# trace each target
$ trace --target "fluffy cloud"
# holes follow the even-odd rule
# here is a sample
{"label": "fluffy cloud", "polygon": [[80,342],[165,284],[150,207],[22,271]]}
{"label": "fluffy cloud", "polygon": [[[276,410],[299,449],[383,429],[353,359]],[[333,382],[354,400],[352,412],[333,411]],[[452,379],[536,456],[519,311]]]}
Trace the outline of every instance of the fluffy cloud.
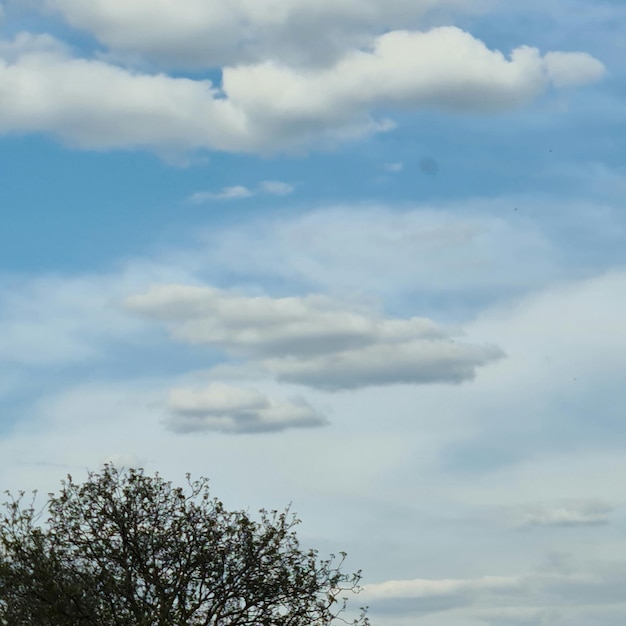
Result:
{"label": "fluffy cloud", "polygon": [[365,112],[376,106],[415,107],[435,107],[458,112],[488,112],[505,110],[524,104],[543,91],[556,79],[561,84],[583,83],[599,79],[605,71],[600,62],[583,53],[564,53],[543,57],[537,49],[525,46],[515,49],[508,60],[501,52],[488,49],[485,44],[457,27],[439,27],[426,32],[406,31],[392,31],[378,37],[369,49],[349,51],[331,67],[304,71],[271,61],[252,65],[224,68],[223,87],[229,98],[262,119],[274,120],[279,112],[296,125],[313,124],[325,120],[330,124],[352,117],[355,111]]}
{"label": "fluffy cloud", "polygon": [[230,433],[245,433],[274,432],[294,428],[322,426],[327,423],[325,418],[303,400],[289,401],[276,401],[255,390],[237,387],[214,382],[204,389],[198,390],[186,388],[177,388],[170,391],[168,406],[172,416],[168,422],[168,426],[177,433],[185,433],[211,430]]}
{"label": "fluffy cloud", "polygon": [[463,0],[238,0],[227,2],[219,0],[161,0],[157,3],[147,0],[135,0],[131,3],[121,0],[47,0],[47,5],[60,12],[71,25],[90,32],[111,49],[169,65],[197,68],[245,63],[261,59],[289,58],[292,62],[304,64],[330,63],[348,49],[365,44],[384,27],[389,30],[402,27],[416,27],[427,12],[442,8],[474,8],[477,3]]}
{"label": "fluffy cloud", "polygon": [[243,296],[207,287],[177,285],[163,285],[127,299],[127,306],[133,311],[168,323],[174,337],[190,343],[215,345],[233,355],[254,360],[280,380],[331,390],[400,383],[459,383],[473,378],[477,368],[504,356],[498,348],[491,346],[476,346],[455,341],[443,330],[427,319],[415,317],[407,319],[386,319],[371,313],[357,312],[339,306],[329,298],[318,296],[276,298]]}
{"label": "fluffy cloud", "polygon": [[194,343],[215,344],[237,354],[261,357],[328,354],[347,349],[365,347],[379,342],[400,344],[410,338],[428,340],[447,339],[445,332],[429,320],[415,317],[408,320],[387,320],[344,309],[325,296],[271,298],[266,296],[250,297],[213,288],[184,285],[164,285],[151,288],[145,293],[130,297],[127,301],[128,307],[138,313],[160,320],[174,322],[173,333],[176,338]]}
{"label": "fluffy cloud", "polygon": [[74,58],[61,44],[47,36],[21,34],[13,41],[0,43],[0,132],[47,132],[76,147],[101,149],[143,147],[167,153],[198,149],[258,152],[286,149],[307,142],[356,136],[393,127],[392,122],[371,117],[379,108],[406,108],[435,107],[460,112],[488,112],[505,110],[522,105],[551,85],[579,84],[599,78],[605,70],[600,62],[582,53],[555,53],[543,58],[535,48],[522,47],[513,51],[509,59],[458,28],[444,27],[425,32],[393,31],[380,36],[368,48],[348,50],[329,67],[304,70],[270,61],[224,67],[221,87],[208,80],[195,80],[133,71],[99,60]]}
{"label": "fluffy cloud", "polygon": [[216,99],[216,91],[211,82],[172,78],[161,74],[153,75],[134,73],[101,61],[74,58],[59,47],[54,48],[46,37],[22,36],[17,57],[0,60],[0,132],[48,132],[75,146],[86,148],[150,147],[165,150],[183,150],[210,146],[219,149],[235,149],[245,137],[245,118],[228,101]]}

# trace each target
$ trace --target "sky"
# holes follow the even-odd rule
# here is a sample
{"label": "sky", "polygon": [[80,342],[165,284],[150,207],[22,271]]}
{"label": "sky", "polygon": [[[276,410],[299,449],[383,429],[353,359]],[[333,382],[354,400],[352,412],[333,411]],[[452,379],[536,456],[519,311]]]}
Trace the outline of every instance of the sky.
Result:
{"label": "sky", "polygon": [[209,478],[213,494],[231,508],[293,508],[301,518],[300,541],[324,554],[348,551],[347,570],[363,569],[363,591],[353,604],[369,604],[372,626],[613,626],[626,621],[626,315],[626,2],[614,0],[176,0],[0,0],[0,481],[1,489],[55,491],[69,472],[78,480],[107,462],[158,473],[180,485],[186,473]]}

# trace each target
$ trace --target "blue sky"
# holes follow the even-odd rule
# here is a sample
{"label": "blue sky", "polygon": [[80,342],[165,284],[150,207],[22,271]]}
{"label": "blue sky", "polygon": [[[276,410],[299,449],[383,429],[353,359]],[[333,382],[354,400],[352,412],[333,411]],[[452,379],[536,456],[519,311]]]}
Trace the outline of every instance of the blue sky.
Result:
{"label": "blue sky", "polygon": [[351,567],[362,568],[373,623],[386,626],[623,625],[626,572],[624,373],[626,369],[625,55],[626,3],[606,0],[531,0],[518,4],[495,0],[243,0],[226,3],[210,0],[4,0],[0,14],[0,476],[3,488],[53,490],[68,471],[77,476],[110,460],[181,480],[186,472],[210,477],[214,492],[231,507],[281,507],[290,502],[303,519],[302,540],[327,552],[347,549]]}

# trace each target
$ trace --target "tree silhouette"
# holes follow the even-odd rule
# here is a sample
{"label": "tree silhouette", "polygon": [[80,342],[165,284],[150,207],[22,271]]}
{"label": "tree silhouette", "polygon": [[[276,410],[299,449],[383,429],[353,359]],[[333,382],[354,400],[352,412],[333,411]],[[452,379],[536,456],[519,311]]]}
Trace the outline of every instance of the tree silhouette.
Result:
{"label": "tree silhouette", "polygon": [[[90,472],[85,483],[77,485],[69,475],[58,495],[49,494],[45,508],[37,514],[34,499],[26,504],[24,491],[16,498],[9,493],[0,527],[0,626],[327,626],[338,620],[346,622],[347,592],[359,592],[360,571],[349,575],[341,571],[346,553],[319,560],[317,550],[302,550],[293,528],[300,522],[287,508],[284,512],[262,510],[256,522],[244,511],[227,512],[220,501],[210,497],[207,478],[192,481],[187,474],[187,488],[174,487],[158,475],[146,476],[142,470],[123,471],[106,464],[101,472]],[[369,626],[364,606],[350,623],[354,626]],[[46,523],[39,523],[45,510]]]}

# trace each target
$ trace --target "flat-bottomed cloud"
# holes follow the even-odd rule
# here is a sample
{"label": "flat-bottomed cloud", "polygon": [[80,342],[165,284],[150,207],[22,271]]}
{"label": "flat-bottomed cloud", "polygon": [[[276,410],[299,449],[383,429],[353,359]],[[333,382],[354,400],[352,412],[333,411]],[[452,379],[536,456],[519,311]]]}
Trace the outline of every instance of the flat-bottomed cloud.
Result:
{"label": "flat-bottomed cloud", "polygon": [[214,431],[239,434],[283,431],[292,428],[306,428],[322,426],[327,423],[326,419],[304,400],[276,401],[255,390],[213,382],[203,389],[177,388],[171,390],[169,394],[168,406],[171,416],[167,422],[168,427],[176,433],[189,433],[207,431]]}
{"label": "flat-bottomed cloud", "polygon": [[398,384],[459,383],[474,379],[477,368],[502,358],[503,352],[495,346],[477,346],[456,340],[429,319],[414,317],[407,319],[389,319],[342,308],[329,298],[319,296],[276,298],[265,296],[250,297],[207,287],[179,285],[163,285],[127,299],[127,307],[136,313],[167,323],[175,339],[194,344],[207,344],[222,348],[232,356],[253,361],[280,380],[332,391],[378,385]]}

